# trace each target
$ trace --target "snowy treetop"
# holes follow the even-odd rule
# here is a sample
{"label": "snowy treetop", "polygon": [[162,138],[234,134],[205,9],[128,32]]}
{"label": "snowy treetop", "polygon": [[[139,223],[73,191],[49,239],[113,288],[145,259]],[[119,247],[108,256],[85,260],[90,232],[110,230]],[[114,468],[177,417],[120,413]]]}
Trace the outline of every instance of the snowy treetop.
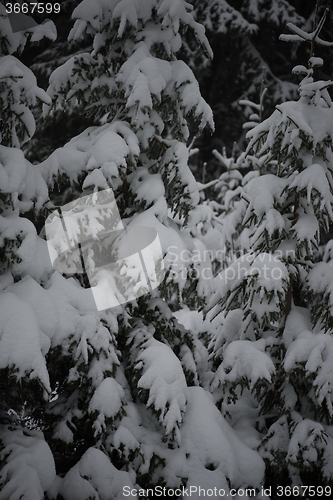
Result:
{"label": "snowy treetop", "polygon": [[[189,4],[181,0],[173,1],[145,2],[132,0],[107,2],[103,0],[92,3],[85,0],[74,11],[75,24],[68,38],[78,40],[85,32],[94,36],[94,51],[90,54],[81,54],[71,59],[52,74],[50,80],[49,94],[54,104],[62,105],[69,100],[74,98],[86,104],[86,112],[104,114],[107,120],[114,117],[127,118],[137,133],[144,148],[148,147],[149,142],[153,136],[160,137],[167,123],[176,130],[174,135],[181,140],[187,140],[189,133],[184,117],[190,113],[200,120],[200,130],[207,125],[214,129],[212,111],[200,95],[199,86],[191,69],[182,61],[177,61],[174,55],[182,45],[181,34],[183,26],[193,28],[199,42],[205,47],[210,56],[212,55],[202,26],[194,21]],[[172,104],[167,114],[161,106],[163,99]],[[125,26],[130,27],[131,31],[125,45],[122,40],[125,33]]]}
{"label": "snowy treetop", "polygon": [[[137,41],[144,39],[146,43],[154,43],[157,29],[167,53],[175,52],[180,49],[181,44],[179,32],[181,24],[194,30],[195,35],[211,58],[213,55],[205,34],[204,27],[195,21],[191,12],[194,8],[183,0],[142,0],[98,0],[93,3],[88,0],[84,0],[73,12],[73,17],[76,21],[69,39],[78,39],[85,31],[93,35],[102,34],[107,26],[112,27],[117,23],[117,39],[123,38],[127,23],[139,33]],[[156,22],[150,21],[157,17]],[[146,29],[141,28],[146,25]]]}

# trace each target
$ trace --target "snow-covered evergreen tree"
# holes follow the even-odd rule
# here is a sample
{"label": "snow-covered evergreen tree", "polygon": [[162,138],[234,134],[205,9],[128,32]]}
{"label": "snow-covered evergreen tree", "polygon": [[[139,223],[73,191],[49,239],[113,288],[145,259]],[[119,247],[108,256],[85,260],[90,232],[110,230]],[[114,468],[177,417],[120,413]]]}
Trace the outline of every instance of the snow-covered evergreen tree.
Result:
{"label": "snow-covered evergreen tree", "polygon": [[[214,167],[218,168],[219,164],[213,160],[211,165],[211,152],[213,148],[222,149],[223,144],[230,154],[233,140],[240,141],[243,149],[245,142],[241,129],[242,119],[238,100],[245,97],[252,99],[256,98],[260,85],[260,73],[263,65],[267,68],[267,78],[269,89],[266,109],[269,113],[274,107],[282,91],[286,100],[297,96],[297,83],[295,77],[293,84],[289,83],[288,64],[296,59],[292,46],[286,44],[281,46],[277,43],[278,35],[286,22],[290,21],[304,27],[310,11],[308,2],[300,2],[296,5],[295,0],[264,1],[232,0],[228,2],[220,0],[201,0],[193,2],[195,19],[205,26],[207,37],[215,53],[213,60],[208,61],[189,30],[184,38],[185,43],[179,55],[193,70],[199,82],[204,99],[213,107],[216,126],[216,132],[212,137],[208,130],[202,135],[198,135],[197,144],[200,148],[200,153],[191,161],[198,170],[202,157],[208,162],[207,179],[216,178]],[[31,67],[43,88],[47,86],[46,80],[52,70],[64,62],[71,56],[79,52],[87,51],[91,41],[90,37],[67,43],[66,39],[71,25],[70,13],[80,0],[62,0],[60,13],[51,16],[58,28],[59,34],[57,42],[49,45],[43,43],[29,51],[24,59],[31,62]],[[71,113],[68,107],[66,114],[60,109],[47,121],[38,120],[38,130],[32,141],[25,146],[29,159],[34,162],[44,160],[51,152],[90,125],[95,125],[94,116],[86,117],[80,116],[81,107],[73,106]],[[195,133],[195,126],[190,120],[191,132]],[[201,180],[201,174],[196,177]]]}
{"label": "snow-covered evergreen tree", "polygon": [[[248,231],[244,231],[243,219],[246,212],[247,206],[245,195],[246,184],[256,177],[262,174],[264,170],[263,164],[264,162],[253,155],[243,153],[236,155],[237,145],[235,142],[231,157],[228,157],[225,147],[221,153],[213,149],[213,154],[222,166],[224,171],[216,181],[211,181],[208,185],[214,183],[214,189],[217,193],[216,198],[219,203],[213,202],[209,203],[215,208],[215,220],[219,225],[220,238],[216,238],[217,248],[217,261],[220,265],[216,267],[216,272],[229,266],[231,262],[248,251],[250,246]],[[242,127],[247,130],[251,129],[262,121],[264,106],[264,99],[267,89],[264,85],[264,72],[263,72],[260,96],[260,102],[256,103],[247,99],[241,100],[240,104],[244,106],[247,119]]]}
{"label": "snow-covered evergreen tree", "polygon": [[[245,187],[243,196],[248,206],[242,223],[250,234],[251,250],[236,261],[220,275],[221,287],[210,304],[223,319],[223,326],[212,341],[216,371],[211,385],[222,401],[223,410],[237,415],[242,407],[244,419],[248,414],[248,438],[254,441],[267,464],[266,485],[331,485],[333,476],[332,389],[331,353],[332,349],[332,270],[326,262],[315,263],[313,255],[319,243],[319,227],[327,231],[332,220],[333,124],[332,102],[328,90],[332,81],[314,81],[314,70],[323,64],[322,58],[315,57],[314,51],[317,44],[328,47],[333,45],[321,39],[320,34],[327,12],[311,33],[307,33],[291,23],[287,25],[293,34],[281,36],[285,41],[306,41],[311,43],[309,66],[296,66],[293,71],[305,75],[299,86],[300,100],[281,103],[269,118],[248,132],[249,145],[246,152],[261,160],[263,167],[273,161],[277,171],[255,177]],[[248,410],[243,409],[247,399]]]}
{"label": "snow-covered evergreen tree", "polygon": [[304,27],[306,22],[304,1],[296,11],[293,0],[276,0],[269,2],[265,0],[194,0],[196,19],[206,27],[207,36],[214,51],[214,59],[210,62],[203,59],[193,43],[189,42],[186,57],[197,77],[204,96],[213,109],[216,128],[213,138],[209,140],[207,132],[195,143],[200,149],[200,155],[208,164],[208,180],[214,179],[219,168],[219,162],[212,158],[211,152],[214,148],[221,151],[224,146],[230,156],[234,140],[244,149],[246,142],[242,129],[242,115],[239,103],[241,99],[256,100],[261,86],[261,71],[265,66],[268,91],[266,102],[266,111],[271,112],[280,100],[294,99],[297,95],[297,85],[288,74],[287,68],[291,61],[295,61],[295,54],[290,45],[278,45],[278,36],[288,21]]}
{"label": "snow-covered evergreen tree", "polygon": [[49,338],[41,326],[40,319],[47,326],[47,319],[42,320],[43,312],[41,306],[35,312],[31,304],[32,299],[21,293],[28,285],[37,290],[48,272],[36,265],[35,255],[41,264],[47,255],[46,245],[37,235],[34,224],[25,216],[30,212],[39,211],[48,198],[47,187],[39,171],[25,159],[20,147],[34,134],[35,124],[31,109],[39,100],[50,104],[50,99],[43,90],[38,87],[35,75],[12,54],[23,50],[27,40],[37,41],[46,36],[52,40],[56,37],[53,22],[24,31],[13,33],[4,5],[0,4],[0,214],[1,249],[0,254],[0,313],[1,317],[0,336],[0,463],[0,499],[19,498],[38,500],[44,499],[44,491],[51,486],[56,475],[53,456],[39,425],[40,409],[48,399],[51,392],[50,382],[45,358],[50,346]]}
{"label": "snow-covered evergreen tree", "polygon": [[[91,37],[86,37],[82,40],[68,42],[67,38],[72,26],[71,15],[75,7],[79,4],[81,0],[62,0],[60,11],[56,10],[48,14],[58,28],[57,40],[51,43],[31,44],[25,52],[25,61],[36,76],[40,86],[46,90],[50,74],[58,67],[77,54],[91,49]],[[36,132],[30,141],[24,145],[24,151],[27,158],[33,163],[41,162],[45,159],[57,148],[62,146],[74,136],[85,130],[88,126],[95,125],[99,121],[92,116],[88,117],[82,114],[82,106],[72,102],[71,108],[56,110],[48,120],[43,119],[42,105],[37,106],[34,113],[36,118]],[[42,22],[46,14],[38,14],[35,8],[34,15],[35,20]]]}
{"label": "snow-covered evergreen tree", "polygon": [[[187,65],[176,57],[184,30],[193,30],[200,44],[211,55],[203,27],[194,21],[189,4],[182,0],[84,0],[74,11],[75,24],[69,39],[79,39],[83,35],[93,36],[93,51],[76,55],[51,74],[48,96],[37,89],[31,73],[16,63],[9,66],[9,78],[15,102],[28,117],[25,101],[33,103],[35,94],[44,100],[48,112],[56,105],[67,107],[72,99],[104,121],[103,125],[87,129],[36,167],[26,162],[19,148],[19,128],[10,137],[3,123],[5,141],[14,141],[3,147],[2,174],[3,263],[1,304],[2,328],[0,337],[3,405],[1,416],[1,500],[23,497],[27,500],[113,500],[123,497],[123,487],[146,488],[157,486],[202,488],[261,487],[264,465],[258,453],[243,444],[218,411],[209,393],[201,387],[202,372],[206,365],[207,353],[199,337],[178,323],[172,312],[186,295],[188,262],[193,251],[190,235],[182,231],[199,201],[197,185],[188,167],[188,115],[192,113],[199,122],[199,128],[213,125],[211,110],[202,98],[195,77]],[[85,282],[78,275],[64,276],[52,269],[45,242],[37,236],[33,224],[17,214],[42,206],[49,199],[40,171],[48,185],[54,203],[60,190],[73,188],[72,198],[112,187],[123,222],[127,228],[146,226],[157,229],[169,269],[166,279],[160,290],[123,306],[98,312],[91,300],[91,292],[80,285]],[[21,86],[21,95],[15,87],[18,78],[29,76],[29,87]],[[133,275],[128,271],[124,278],[130,285],[135,284]],[[29,118],[27,130],[29,136],[34,132]],[[45,206],[52,211],[56,207],[49,202]],[[1,22],[9,22],[4,13]]]}

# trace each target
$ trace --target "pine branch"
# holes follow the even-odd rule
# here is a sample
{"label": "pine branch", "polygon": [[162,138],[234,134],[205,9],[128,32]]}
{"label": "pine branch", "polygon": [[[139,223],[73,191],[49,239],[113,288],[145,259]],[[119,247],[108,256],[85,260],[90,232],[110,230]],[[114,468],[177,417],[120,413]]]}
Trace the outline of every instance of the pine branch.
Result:
{"label": "pine branch", "polygon": [[279,38],[280,40],[289,42],[294,41],[306,41],[311,43],[311,58],[314,54],[314,45],[316,44],[324,46],[329,47],[333,46],[333,42],[329,42],[321,39],[319,36],[329,11],[327,7],[318,25],[314,31],[310,33],[307,33],[292,23],[287,23],[286,27],[294,34],[292,35],[282,34]]}

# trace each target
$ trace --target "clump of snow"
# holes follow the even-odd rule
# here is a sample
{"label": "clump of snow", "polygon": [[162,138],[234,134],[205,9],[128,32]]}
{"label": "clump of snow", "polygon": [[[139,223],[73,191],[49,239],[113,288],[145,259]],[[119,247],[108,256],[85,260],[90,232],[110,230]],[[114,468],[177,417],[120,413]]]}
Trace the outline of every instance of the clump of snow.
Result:
{"label": "clump of snow", "polygon": [[72,443],[74,439],[74,435],[72,430],[68,427],[68,420],[66,419],[67,420],[62,420],[58,423],[56,424],[55,429],[53,433],[53,439],[58,440],[60,440],[67,444]]}
{"label": "clump of snow", "polygon": [[149,393],[146,405],[148,407],[152,406],[159,415],[159,420],[164,426],[168,435],[174,432],[176,436],[176,441],[180,441],[179,427],[182,421],[182,416],[186,409],[186,390],[187,386],[183,370],[180,362],[169,346],[158,341],[152,337],[142,346],[142,349],[137,358],[137,362],[135,369],[142,372],[137,384],[139,388],[144,389]]}
{"label": "clump of snow", "polygon": [[5,291],[12,292],[22,300],[30,304],[35,314],[39,329],[50,338],[54,335],[57,322],[56,312],[53,304],[46,290],[39,285],[31,276],[26,276]]}
{"label": "clump of snow", "polygon": [[16,148],[10,148],[0,145],[0,173],[1,191],[4,192],[11,193],[19,191],[21,185],[26,175],[27,171],[27,165],[23,153],[20,149]]}
{"label": "clump of snow", "polygon": [[333,316],[333,270],[328,263],[324,262],[316,263],[310,271],[307,277],[307,282],[308,288],[311,294],[316,294],[327,299],[327,304],[326,308],[328,308],[330,312],[331,316]]}
{"label": "clump of snow", "polygon": [[265,380],[270,383],[275,372],[275,366],[270,356],[265,353],[265,339],[260,340],[255,342],[244,340],[237,340],[230,343],[225,350],[222,364],[219,366],[217,374],[221,383],[230,382],[237,382],[243,379],[247,380],[251,390],[259,380]]}
{"label": "clump of snow", "polygon": [[333,202],[332,185],[332,181],[331,174],[321,165],[317,164],[313,164],[295,176],[292,181],[288,189],[291,190],[295,190],[298,192],[304,192],[306,196],[307,204],[314,207],[314,211],[320,215],[323,212],[328,215],[330,219],[333,219],[333,215],[332,206]]}
{"label": "clump of snow", "polygon": [[140,167],[127,177],[130,183],[130,188],[135,195],[136,199],[139,203],[143,203],[149,205],[155,203],[159,198],[164,197],[165,193],[165,188],[160,173],[151,174],[146,167]]}
{"label": "clump of snow", "polygon": [[116,449],[122,449],[125,456],[128,459],[130,453],[140,449],[140,444],[139,442],[128,428],[123,425],[118,425],[112,439],[113,444]]}
{"label": "clump of snow", "polygon": [[325,400],[328,413],[332,416],[333,412],[332,398],[333,382],[333,368],[332,364],[333,356],[333,340],[331,335],[322,333],[315,334],[308,330],[303,330],[297,337],[288,347],[284,362],[284,367],[286,372],[290,373],[298,369],[303,365],[306,376],[312,378],[314,391],[308,396],[318,405],[322,405]]}
{"label": "clump of snow", "polygon": [[291,344],[298,336],[300,334],[305,331],[311,331],[312,329],[310,313],[307,309],[301,307],[293,306],[291,310],[288,315],[285,326],[283,334],[283,342],[288,349]]}
{"label": "clump of snow", "polygon": [[[12,24],[13,18],[10,19],[8,15],[7,10],[4,4],[0,4],[0,31],[3,38],[8,42],[5,46],[9,54],[13,54],[17,51],[21,53],[29,39],[29,37],[32,33],[32,41],[40,40],[44,37],[54,40],[56,39],[56,27],[52,21],[48,20],[40,25],[34,23],[35,25],[28,28],[24,27],[24,29],[18,29],[14,32]],[[32,20],[27,16],[21,16],[24,17],[28,17],[28,21]],[[16,14],[16,18],[20,17]]]}
{"label": "clump of snow", "polygon": [[[263,252],[256,256],[250,253],[243,256],[234,261],[232,264],[218,275],[219,288],[212,297],[209,306],[211,310],[219,301],[223,301],[229,310],[229,305],[233,303],[233,308],[240,307],[247,313],[248,318],[244,323],[244,330],[248,329],[246,325],[253,319],[261,324],[263,324],[276,321],[283,314],[281,305],[286,295],[289,281],[288,269],[280,259],[278,254],[271,254]],[[235,300],[237,296],[237,303]]]}
{"label": "clump of snow", "polygon": [[173,78],[175,83],[175,88],[180,102],[184,108],[186,114],[193,111],[196,118],[201,117],[201,121],[199,126],[201,131],[208,123],[212,130],[214,129],[214,124],[212,110],[207,104],[201,96],[198,83],[191,70],[184,61],[178,60],[172,63]]}
{"label": "clump of snow", "polygon": [[213,402],[210,395],[200,387],[189,387],[187,391],[188,407],[181,430],[182,442],[182,453],[186,452],[187,460],[182,464],[175,458],[174,468],[178,467],[180,475],[188,474],[187,487],[194,486],[205,488],[224,488],[229,492],[228,481],[235,487],[259,487],[264,477],[264,464],[258,453],[245,445],[227,423]]}
{"label": "clump of snow", "polygon": [[37,86],[37,81],[32,71],[12,55],[0,56],[0,80],[3,86],[3,90],[0,96],[7,126],[12,125],[11,135],[12,145],[16,147],[20,147],[20,142],[18,138],[16,128],[18,124],[24,125],[24,132],[21,143],[25,143],[35,132],[35,121],[32,113],[29,108],[37,103],[37,99],[47,104],[51,102],[50,98],[45,91]]}
{"label": "clump of snow", "polygon": [[35,251],[31,254],[33,255],[31,260],[27,259],[23,259],[22,262],[13,265],[12,272],[17,277],[31,276],[37,283],[47,282],[50,275],[54,272],[52,266],[48,250],[46,241],[35,234],[35,241],[34,245]]}
{"label": "clump of snow", "polygon": [[331,448],[333,439],[328,437],[326,433],[325,434],[324,427],[319,423],[306,418],[300,421],[296,426],[292,434],[289,444],[287,458],[291,464],[297,467],[301,454],[302,460],[302,464],[305,469],[310,467],[311,462],[314,464],[318,463],[319,457],[326,447],[327,441],[329,439]]}
{"label": "clump of snow", "polygon": [[[181,201],[173,198],[171,200],[168,195],[170,185],[176,184],[180,192],[178,199],[181,196],[183,203],[184,194],[189,199],[187,203],[191,208],[196,206],[198,203],[200,198],[197,184],[193,175],[188,166],[188,149],[184,143],[173,140],[168,142],[168,148],[163,156],[162,165],[162,177],[166,186],[166,197],[172,207]],[[173,191],[172,194],[174,196]]]}
{"label": "clump of snow", "polygon": [[[42,352],[41,337],[41,333],[34,313],[30,305],[13,294],[9,292],[0,294],[0,315],[2,319],[0,329],[0,368],[13,367],[16,371],[17,378],[27,376],[31,379],[38,379],[46,391],[51,391],[45,358]],[[20,314],[16,313],[20,310]]]}
{"label": "clump of snow", "polygon": [[[240,340],[241,335],[243,330],[243,313],[242,309],[239,308],[232,310],[221,318],[220,319],[219,315],[212,320],[212,324],[214,332],[211,342],[210,347],[214,349],[215,356],[220,357],[222,356],[224,350],[224,346],[225,342],[229,343],[235,340]],[[222,322],[223,328],[221,325]]]}
{"label": "clump of snow", "polygon": [[128,159],[131,163],[136,163],[136,158],[139,154],[138,140],[136,136],[125,122],[114,122],[111,124],[106,124],[100,127],[90,127],[63,147],[56,150],[50,157],[40,164],[41,171],[46,181],[52,184],[59,175],[65,173],[72,182],[76,181],[81,172],[99,170],[98,177],[92,178],[91,176],[86,179],[86,187],[90,186],[93,180],[97,181],[97,186],[118,187],[120,181],[119,177],[119,173],[126,168]]}
{"label": "clump of snow", "polygon": [[[91,290],[82,288],[72,279],[67,279],[63,277],[55,271],[47,283],[46,290],[48,296],[55,310],[57,320],[55,324],[55,331],[52,337],[52,347],[61,345],[65,352],[69,349],[69,338],[75,338],[78,343],[82,341],[79,347],[81,353],[86,351],[86,338],[82,338],[85,331],[93,326],[91,324],[92,319],[87,319],[96,316],[96,307]],[[79,311],[84,311],[86,315],[81,315]],[[96,330],[94,329],[89,332],[93,335]]]}
{"label": "clump of snow", "polygon": [[119,414],[122,409],[123,403],[125,399],[124,391],[120,384],[113,378],[109,377],[103,380],[96,389],[90,401],[88,411],[91,413],[98,412],[97,418],[93,425],[97,434],[105,427],[105,419],[114,419]]}
{"label": "clump of snow", "polygon": [[228,420],[233,429],[244,444],[256,451],[261,442],[263,435],[256,429],[257,425],[259,409],[256,402],[253,397],[244,390],[242,397],[234,403],[225,406],[232,420]]}
{"label": "clump of snow", "polygon": [[282,193],[287,184],[287,180],[283,178],[279,178],[271,173],[260,177],[256,177],[248,182],[245,188],[245,193],[250,197],[250,204],[248,207],[245,219],[247,219],[247,215],[252,211],[259,217],[268,212],[276,206],[276,202],[282,203]]}
{"label": "clump of snow", "polygon": [[91,499],[106,500],[123,500],[123,486],[133,486],[130,476],[128,472],[120,471],[113,466],[108,456],[101,451],[95,448],[89,448],[84,454],[79,461],[66,475],[60,485],[60,489],[59,493],[63,496],[64,500],[87,500]]}
{"label": "clump of snow", "polygon": [[36,251],[37,242],[35,225],[32,222],[25,218],[14,215],[7,215],[6,217],[0,216],[0,245],[4,248],[6,248],[6,241],[13,241],[14,243],[13,248],[9,249],[9,252],[12,252],[12,261],[22,261],[27,262],[31,261]]}
{"label": "clump of snow", "polygon": [[52,484],[55,478],[55,466],[52,453],[47,443],[46,443],[42,432],[36,430],[32,431],[18,429],[14,430],[7,427],[2,427],[0,432],[1,440],[3,447],[0,452],[0,459],[6,461],[2,465],[0,473],[0,483],[1,487],[0,500],[16,499],[33,500],[42,500],[44,497],[44,493]]}
{"label": "clump of snow", "polygon": [[[21,213],[28,211],[34,206],[39,210],[48,197],[47,187],[37,168],[25,159],[22,151],[17,148],[13,148],[0,146],[0,181],[2,193],[10,193],[13,206],[18,207]],[[15,196],[15,192],[20,194],[20,200]]]}
{"label": "clump of snow", "polygon": [[33,29],[31,40],[33,42],[38,42],[45,37],[53,41],[55,41],[57,37],[57,33],[56,28],[54,24],[51,20],[45,20],[43,23],[37,26]]}
{"label": "clump of snow", "polygon": [[190,252],[189,243],[184,234],[179,229],[176,224],[172,223],[171,219],[165,217],[167,207],[164,199],[160,197],[152,207],[134,217],[129,224],[128,228],[140,226],[152,227],[157,231],[164,258],[163,258],[165,269],[170,271],[169,280],[177,284],[181,291],[186,283],[187,274],[186,269],[190,260]]}
{"label": "clump of snow", "polygon": [[182,324],[185,328],[189,330],[197,336],[202,330],[204,321],[203,317],[203,313],[198,311],[192,311],[187,308],[184,308],[174,313],[174,316],[177,318],[178,322]]}

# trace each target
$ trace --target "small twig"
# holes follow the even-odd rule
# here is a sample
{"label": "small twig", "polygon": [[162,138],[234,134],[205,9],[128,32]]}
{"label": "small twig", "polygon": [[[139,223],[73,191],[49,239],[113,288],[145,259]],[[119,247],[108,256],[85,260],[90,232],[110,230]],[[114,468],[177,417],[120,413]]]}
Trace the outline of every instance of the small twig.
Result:
{"label": "small twig", "polygon": [[314,57],[316,38],[319,34],[322,28],[327,16],[329,10],[327,7],[325,10],[322,18],[319,22],[317,28],[316,26],[318,11],[320,0],[317,0],[316,9],[316,11],[314,23],[314,31],[315,29],[314,35],[311,42],[311,47],[310,58]]}
{"label": "small twig", "polygon": [[317,26],[318,16],[319,10],[320,0],[317,0],[315,10],[314,25],[314,29],[315,31]]}
{"label": "small twig", "polygon": [[219,179],[216,179],[211,181],[206,184],[197,183],[201,186],[198,187],[198,190],[199,192],[204,190],[214,185],[219,182]]}
{"label": "small twig", "polygon": [[188,147],[188,150],[191,150],[193,147],[195,141],[197,137],[198,136],[194,135]]}
{"label": "small twig", "polygon": [[203,165],[202,181],[202,184],[205,184],[206,170],[207,166],[207,162],[204,162]]}
{"label": "small twig", "polygon": [[264,97],[267,91],[267,89],[265,86],[265,74],[266,70],[264,66],[262,69],[262,75],[260,91],[260,101],[259,105],[260,105],[259,112],[259,116],[260,124],[263,120],[263,103]]}

